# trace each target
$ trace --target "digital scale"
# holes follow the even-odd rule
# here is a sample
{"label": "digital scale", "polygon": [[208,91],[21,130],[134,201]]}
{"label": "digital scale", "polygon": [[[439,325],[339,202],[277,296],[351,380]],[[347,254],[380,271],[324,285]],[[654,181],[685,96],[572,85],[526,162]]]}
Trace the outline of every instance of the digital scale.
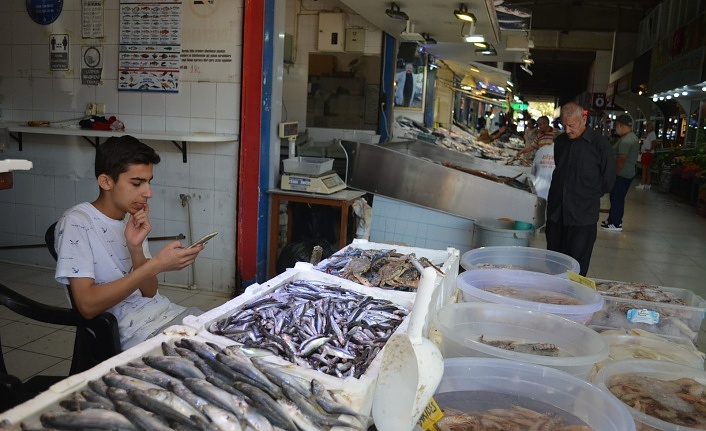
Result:
{"label": "digital scale", "polygon": [[283,160],[284,172],[281,177],[281,189],[285,190],[324,194],[331,194],[346,188],[346,184],[333,169],[333,159],[327,158],[305,157],[295,157],[295,142],[298,131],[298,122],[286,122],[279,125],[279,137],[289,139],[289,158]]}
{"label": "digital scale", "polygon": [[293,173],[283,173],[281,179],[281,189],[284,190],[298,191],[311,193],[330,194],[344,189],[347,187],[344,181],[338,175],[335,171],[329,171],[322,174],[316,175]]}

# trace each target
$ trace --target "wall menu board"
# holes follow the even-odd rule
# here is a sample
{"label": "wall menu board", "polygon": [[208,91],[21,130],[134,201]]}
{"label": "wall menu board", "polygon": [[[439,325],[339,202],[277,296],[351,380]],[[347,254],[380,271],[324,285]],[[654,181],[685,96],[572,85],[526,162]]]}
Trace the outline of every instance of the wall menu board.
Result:
{"label": "wall menu board", "polygon": [[181,42],[182,2],[176,0],[170,1],[140,0],[120,0],[119,76],[118,81],[118,90],[123,91],[178,92],[180,64]]}

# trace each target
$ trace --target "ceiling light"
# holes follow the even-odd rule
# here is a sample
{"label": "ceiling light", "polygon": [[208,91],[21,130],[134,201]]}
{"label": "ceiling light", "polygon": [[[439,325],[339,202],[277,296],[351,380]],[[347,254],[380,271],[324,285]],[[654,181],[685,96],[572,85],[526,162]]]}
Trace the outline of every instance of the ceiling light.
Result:
{"label": "ceiling light", "polygon": [[531,76],[534,74],[532,72],[527,65],[523,64],[520,67],[520,68]]}
{"label": "ceiling light", "polygon": [[706,86],[704,86],[703,88],[702,86],[702,91],[706,91]]}
{"label": "ceiling light", "polygon": [[667,98],[665,99],[669,100],[673,97],[669,95],[665,97]]}
{"label": "ceiling light", "polygon": [[396,3],[392,2],[391,5],[390,9],[386,9],[386,14],[391,18],[401,20],[409,20],[408,16],[405,12],[401,11],[399,7]]}
{"label": "ceiling light", "polygon": [[665,99],[664,96],[660,96],[659,99],[661,101],[663,101]]}
{"label": "ceiling light", "polygon": [[[476,73],[480,72],[480,70],[474,67],[471,67],[470,70],[472,72],[476,72]],[[704,88],[706,88],[705,86]],[[706,91],[705,89],[704,91]]]}
{"label": "ceiling light", "polygon": [[654,95],[652,98],[653,103],[654,102],[657,102],[658,100],[658,96]]}
{"label": "ceiling light", "polygon": [[681,94],[684,96],[688,95],[688,92],[687,91],[683,91]]}
{"label": "ceiling light", "polygon": [[489,45],[485,42],[473,42],[473,44],[475,47],[482,48],[487,48],[488,46]]}
{"label": "ceiling light", "polygon": [[476,22],[476,18],[475,15],[469,12],[468,11],[465,5],[466,4],[460,4],[460,5],[459,9],[455,10],[454,13],[457,19],[469,22]]}
{"label": "ceiling light", "polygon": [[680,94],[677,92],[678,93],[674,93],[674,97],[676,98],[679,97]]}
{"label": "ceiling light", "polygon": [[484,43],[485,41],[484,36],[482,35],[469,35],[465,37],[465,41],[471,43]]}
{"label": "ceiling light", "polygon": [[487,46],[489,47],[481,49],[476,49],[475,52],[477,54],[485,55],[486,56],[493,55],[497,55],[497,53],[495,49],[491,46]]}
{"label": "ceiling light", "polygon": [[513,85],[515,84],[511,81],[506,81],[507,84],[511,87],[515,86]]}

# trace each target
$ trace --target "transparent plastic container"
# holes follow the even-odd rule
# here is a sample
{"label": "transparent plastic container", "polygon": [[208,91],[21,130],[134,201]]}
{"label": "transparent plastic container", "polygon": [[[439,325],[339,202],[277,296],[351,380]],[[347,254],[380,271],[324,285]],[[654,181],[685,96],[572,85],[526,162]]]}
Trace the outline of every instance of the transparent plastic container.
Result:
{"label": "transparent plastic container", "polygon": [[[588,327],[550,313],[529,310],[513,306],[482,303],[457,303],[447,305],[441,308],[435,317],[434,323],[441,336],[440,347],[444,358],[463,357],[491,357],[551,367],[568,373],[582,379],[588,378],[596,363],[603,361],[608,357],[609,347],[604,337]],[[524,346],[518,351],[506,349],[487,344],[500,341],[511,341],[517,344],[532,344],[532,347]],[[539,353],[544,349],[549,350],[556,346],[558,356],[544,356]],[[485,342],[480,342],[481,336]]]}
{"label": "transparent plastic container", "polygon": [[[462,292],[464,301],[469,302],[478,301],[517,306],[537,311],[542,311],[555,314],[585,325],[592,318],[593,314],[603,307],[604,297],[594,290],[581,284],[562,278],[550,275],[520,270],[500,269],[478,269],[460,273],[456,280],[457,286]],[[490,292],[490,288],[498,288],[504,290],[512,290],[512,295]]]}
{"label": "transparent plastic container", "polygon": [[[694,379],[702,385],[706,385],[706,371],[671,362],[643,359],[636,359],[610,362],[601,369],[592,380],[595,385],[615,399],[619,401],[608,389],[610,379],[614,376],[637,374],[642,377],[649,377],[664,381],[672,381],[684,378]],[[694,431],[705,428],[693,428],[664,421],[624,404],[634,419],[638,431]],[[658,399],[667,395],[659,392],[659,386],[652,385],[648,388],[650,396]]]}
{"label": "transparent plastic container", "polygon": [[506,246],[495,246],[491,247],[484,247],[467,251],[461,257],[461,266],[466,270],[479,269],[490,265],[503,267],[509,269],[524,270],[567,277],[566,272],[570,270],[576,273],[580,273],[580,265],[574,258],[558,252],[542,249],[528,247]]}
{"label": "transparent plastic container", "polygon": [[689,349],[684,346],[665,339],[642,336],[630,335],[606,334],[602,335],[609,345],[609,354],[607,360],[602,363],[596,364],[597,368],[599,369],[610,361],[615,361],[633,359],[650,359],[671,362],[702,370],[704,369],[704,357]]}
{"label": "transparent plastic container", "polygon": [[[463,411],[492,408],[510,408],[514,405],[527,408],[535,408],[536,401],[540,401],[548,408],[540,410],[543,414],[549,409],[555,410],[562,417],[572,417],[583,422],[593,430],[610,431],[635,431],[635,424],[626,406],[596,387],[571,375],[551,368],[499,359],[479,358],[454,358],[445,360],[443,378],[434,396],[437,401],[466,393],[478,392],[483,395],[498,395],[496,396],[471,396]],[[442,408],[447,407],[444,403],[439,403]]]}

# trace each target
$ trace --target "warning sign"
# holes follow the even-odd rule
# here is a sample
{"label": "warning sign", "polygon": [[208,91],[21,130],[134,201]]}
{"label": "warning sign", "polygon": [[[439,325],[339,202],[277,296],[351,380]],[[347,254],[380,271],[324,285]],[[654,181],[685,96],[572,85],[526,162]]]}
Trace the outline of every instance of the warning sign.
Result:
{"label": "warning sign", "polygon": [[50,70],[55,71],[65,71],[69,70],[69,34],[50,34]]}

